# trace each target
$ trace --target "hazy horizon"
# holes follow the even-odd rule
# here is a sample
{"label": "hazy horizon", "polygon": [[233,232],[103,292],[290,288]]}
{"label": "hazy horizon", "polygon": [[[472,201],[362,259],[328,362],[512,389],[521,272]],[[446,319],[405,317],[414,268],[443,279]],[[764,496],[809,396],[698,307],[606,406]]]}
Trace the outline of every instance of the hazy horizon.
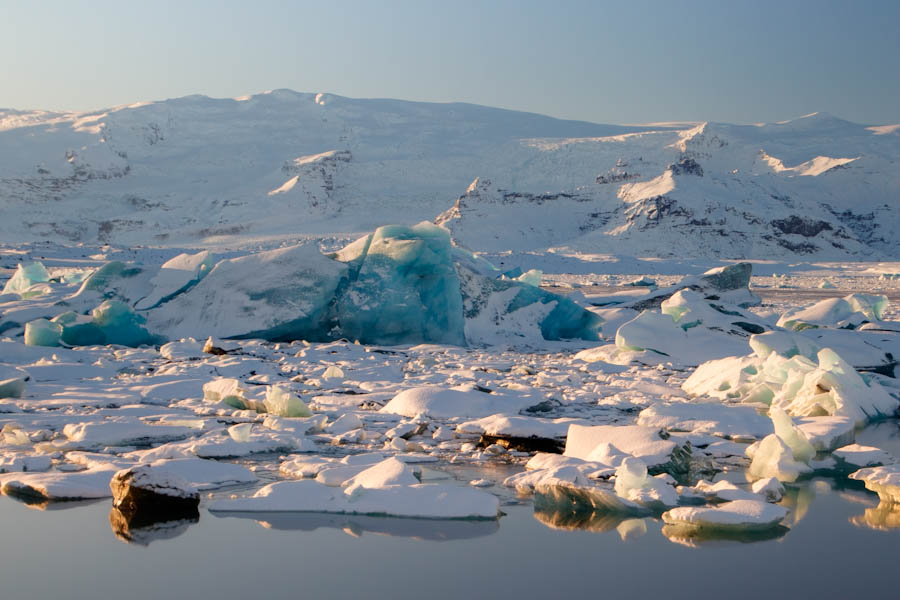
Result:
{"label": "hazy horizon", "polygon": [[185,6],[169,1],[148,6],[99,1],[86,8],[55,0],[37,5],[6,3],[0,23],[0,51],[15,58],[0,78],[0,106],[18,109],[82,111],[197,94],[226,99],[281,88],[359,98],[393,98],[414,101],[469,103],[599,123],[640,123],[666,121],[776,122],[823,111],[860,124],[900,123],[900,79],[889,74],[900,72],[900,40],[892,29],[900,16],[900,4],[872,1],[856,7],[838,2],[764,2],[724,4],[704,1],[675,5],[651,1],[623,5],[575,0],[555,6],[534,2],[453,3],[395,1],[385,5],[357,2],[332,5],[270,1],[249,6],[198,1]]}

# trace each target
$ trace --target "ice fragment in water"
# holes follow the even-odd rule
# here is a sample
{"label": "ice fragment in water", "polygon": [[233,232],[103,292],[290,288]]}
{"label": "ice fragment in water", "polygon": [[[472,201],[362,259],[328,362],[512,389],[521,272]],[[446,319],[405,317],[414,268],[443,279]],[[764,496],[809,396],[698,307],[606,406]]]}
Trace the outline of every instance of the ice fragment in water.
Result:
{"label": "ice fragment in water", "polygon": [[715,507],[679,507],[666,512],[662,516],[664,522],[668,525],[674,525],[692,529],[730,530],[745,531],[764,530],[778,525],[787,516],[787,509],[780,506],[762,501],[748,500],[730,501]]}

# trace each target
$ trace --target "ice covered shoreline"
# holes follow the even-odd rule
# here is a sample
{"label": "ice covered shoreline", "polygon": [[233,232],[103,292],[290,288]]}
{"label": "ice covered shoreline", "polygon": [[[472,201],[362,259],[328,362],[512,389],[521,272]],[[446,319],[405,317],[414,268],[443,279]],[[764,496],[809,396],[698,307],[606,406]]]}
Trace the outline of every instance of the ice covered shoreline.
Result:
{"label": "ice covered shoreline", "polygon": [[[506,303],[486,320],[461,319],[455,326],[469,346],[426,337],[398,344],[395,328],[379,343],[230,340],[185,337],[154,345],[115,345],[24,345],[22,315],[38,319],[66,313],[103,260],[120,251],[106,248],[101,258],[72,247],[48,259],[37,246],[18,248],[22,264],[44,259],[48,276],[2,299],[0,320],[6,324],[0,342],[2,447],[0,487],[7,494],[53,500],[108,497],[114,473],[144,464],[178,471],[179,479],[200,490],[216,490],[210,509],[229,511],[304,511],[439,518],[496,518],[504,503],[534,496],[537,507],[576,505],[581,510],[661,517],[680,534],[773,528],[794,518],[780,509],[778,483],[823,473],[842,480],[857,469],[896,461],[875,449],[853,449],[854,432],[872,420],[893,417],[900,391],[892,377],[900,332],[894,307],[873,293],[897,287],[887,268],[880,273],[830,267],[827,276],[768,277],[774,289],[787,291],[785,304],[761,305],[745,287],[710,289],[700,275],[706,268],[675,276],[683,264],[655,269],[674,273],[651,281],[637,270],[601,284],[602,264],[585,274],[550,273],[543,278],[544,289],[570,292],[566,303],[596,318],[596,340],[547,339],[545,322],[558,299],[534,287],[512,269],[482,277],[493,295],[511,289],[531,300]],[[91,302],[125,297],[133,314],[172,302],[171,292],[210,278],[213,264],[202,253],[173,264],[207,275],[171,278],[158,267],[173,257],[149,249],[135,251],[145,272],[121,286],[108,277]],[[434,302],[446,308],[448,295],[433,271],[450,265],[437,258],[419,271],[437,282],[418,289],[393,269],[368,280],[390,292],[412,289],[425,307],[415,331],[449,330]],[[420,466],[469,465],[484,471],[468,485],[423,481]],[[791,289],[833,290],[833,301],[789,303]],[[418,243],[422,232],[394,230],[378,239]],[[494,480],[489,476],[491,464],[506,464],[519,472]],[[391,308],[399,300],[373,294],[371,285],[346,298],[367,294]],[[151,285],[135,298],[122,291],[141,278]],[[375,321],[358,321],[361,332],[384,316],[376,311]],[[364,301],[345,311],[359,316]],[[482,327],[480,337],[472,337],[473,322]],[[228,392],[206,393],[211,383]],[[561,262],[549,255],[541,266]],[[859,290],[860,277],[872,285]]]}

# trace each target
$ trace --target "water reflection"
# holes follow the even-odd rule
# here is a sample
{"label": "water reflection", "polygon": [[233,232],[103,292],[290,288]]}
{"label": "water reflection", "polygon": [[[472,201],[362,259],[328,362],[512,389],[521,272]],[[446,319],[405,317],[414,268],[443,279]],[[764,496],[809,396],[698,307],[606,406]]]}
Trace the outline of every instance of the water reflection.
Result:
{"label": "water reflection", "polygon": [[900,504],[882,501],[878,506],[871,508],[867,508],[863,514],[854,516],[850,518],[850,522],[857,526],[877,530],[885,531],[900,528]]}
{"label": "water reflection", "polygon": [[487,536],[494,534],[500,529],[499,520],[451,520],[404,518],[322,513],[269,513],[262,520],[259,513],[225,512],[212,513],[217,517],[231,517],[256,520],[263,528],[276,530],[313,531],[320,528],[338,529],[354,537],[359,537],[366,533],[433,541],[465,540]]}
{"label": "water reflection", "polygon": [[782,538],[790,529],[782,525],[760,531],[745,531],[729,529],[700,528],[676,524],[678,525],[665,525],[662,529],[662,534],[671,542],[694,548],[713,543],[726,543],[730,542],[751,543],[766,541]]}
{"label": "water reflection", "polygon": [[3,495],[31,509],[43,511],[57,511],[80,507],[109,501],[107,499],[63,500],[50,500],[43,496],[31,494],[19,494],[14,492],[10,492]]}
{"label": "water reflection", "polygon": [[598,510],[581,509],[577,507],[555,507],[544,505],[539,505],[536,502],[534,510],[534,518],[550,528],[569,531],[580,530],[600,533],[615,530],[624,522],[637,520],[627,513]]}
{"label": "water reflection", "polygon": [[794,526],[806,517],[816,497],[817,489],[823,493],[827,493],[831,490],[831,486],[824,480],[818,479],[814,481],[809,480],[796,484],[791,484],[785,485],[785,490],[783,498],[778,504],[789,509],[789,513],[782,523],[789,528]]}
{"label": "water reflection", "polygon": [[199,522],[199,514],[195,510],[195,515],[178,515],[182,518],[170,520],[149,518],[143,517],[140,513],[134,514],[127,514],[112,506],[109,515],[109,521],[113,532],[118,539],[127,543],[147,546],[153,541],[163,539],[172,539],[182,534],[193,524]]}

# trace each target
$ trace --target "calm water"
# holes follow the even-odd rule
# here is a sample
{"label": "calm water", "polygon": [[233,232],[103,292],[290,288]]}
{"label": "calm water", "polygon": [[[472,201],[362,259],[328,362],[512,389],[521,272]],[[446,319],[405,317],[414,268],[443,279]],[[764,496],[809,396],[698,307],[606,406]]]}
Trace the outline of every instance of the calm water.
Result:
{"label": "calm water", "polygon": [[[553,598],[569,595],[612,598],[784,597],[809,598],[897,598],[900,594],[896,568],[900,528],[900,511],[879,510],[872,494],[857,490],[834,490],[829,480],[815,479],[792,491],[791,505],[802,517],[786,534],[768,540],[670,540],[658,520],[648,519],[627,521],[598,517],[573,523],[558,515],[534,515],[530,505],[506,507],[507,516],[496,522],[448,522],[303,514],[274,516],[268,520],[214,516],[201,510],[200,521],[153,533],[131,532],[140,543],[120,541],[110,522],[108,501],[41,511],[5,498],[0,499],[0,520],[5,548],[0,571],[4,599],[48,598],[280,598],[451,598],[470,597]],[[594,530],[554,530],[538,519],[564,526],[585,525]]]}
{"label": "calm water", "polygon": [[[659,598],[898,598],[897,556],[900,549],[900,507],[879,506],[877,497],[845,479],[816,478],[789,488],[790,529],[751,539],[670,539],[660,521],[653,519],[622,521],[602,515],[571,517],[559,514],[535,514],[530,504],[506,506],[499,522],[438,521],[304,514],[265,517],[214,516],[201,508],[199,521],[131,532],[110,515],[110,501],[30,507],[9,498],[0,497],[0,525],[5,544],[0,569],[0,593],[5,599],[55,598],[166,598],[199,597],[220,599],[273,598],[552,598],[562,597]],[[894,421],[862,431],[859,440],[900,454],[900,434]]]}

